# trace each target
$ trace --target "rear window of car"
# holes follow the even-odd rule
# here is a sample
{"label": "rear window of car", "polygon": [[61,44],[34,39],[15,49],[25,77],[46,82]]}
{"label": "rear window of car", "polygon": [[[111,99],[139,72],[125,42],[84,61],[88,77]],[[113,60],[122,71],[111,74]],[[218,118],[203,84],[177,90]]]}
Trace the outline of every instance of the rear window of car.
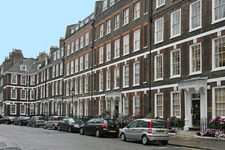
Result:
{"label": "rear window of car", "polygon": [[106,120],[109,125],[114,124],[118,123],[117,122],[113,120]]}
{"label": "rear window of car", "polygon": [[164,121],[160,121],[154,120],[152,121],[153,125],[153,128],[166,128],[166,122]]}
{"label": "rear window of car", "polygon": [[57,121],[58,120],[61,120],[59,121],[63,120],[63,117],[58,117]]}

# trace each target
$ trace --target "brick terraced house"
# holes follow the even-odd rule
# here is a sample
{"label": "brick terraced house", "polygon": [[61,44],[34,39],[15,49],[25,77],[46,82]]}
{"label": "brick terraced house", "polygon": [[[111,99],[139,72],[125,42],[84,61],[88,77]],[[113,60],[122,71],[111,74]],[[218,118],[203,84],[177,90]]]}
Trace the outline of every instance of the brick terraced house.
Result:
{"label": "brick terraced house", "polygon": [[[62,115],[82,117],[99,116],[107,112],[112,119],[122,116],[142,117],[150,113],[157,117],[166,119],[173,116],[184,120],[184,129],[188,130],[193,127],[199,127],[202,121],[217,116],[225,116],[225,4],[225,0],[97,0],[94,12],[83,20],[75,24],[67,25],[65,39],[61,39],[59,47],[51,47],[50,54],[43,54],[36,59],[27,59],[17,54],[17,58],[13,62],[18,61],[17,65],[23,62],[33,61],[27,64],[26,72],[20,70],[21,66],[8,67],[8,58],[1,66],[0,107],[3,115],[26,115],[27,101],[29,105],[28,114]],[[24,73],[29,82],[21,83]],[[6,69],[18,67],[15,71]],[[36,68],[29,70],[31,64]],[[19,53],[16,49],[12,54]]]}

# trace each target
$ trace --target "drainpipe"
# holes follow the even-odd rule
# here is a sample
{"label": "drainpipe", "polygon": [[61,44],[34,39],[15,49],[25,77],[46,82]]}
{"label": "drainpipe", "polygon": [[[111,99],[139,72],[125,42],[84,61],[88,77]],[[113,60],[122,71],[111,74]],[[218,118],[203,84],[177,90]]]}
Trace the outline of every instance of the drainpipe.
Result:
{"label": "drainpipe", "polygon": [[151,100],[152,102],[151,95],[151,88],[152,80],[151,82],[152,76],[151,72],[152,73],[151,69],[152,71],[152,65],[151,56],[152,42],[152,38],[150,37],[154,37],[152,35],[152,23],[153,7],[153,1],[149,1],[149,12],[148,10],[149,14],[148,12],[149,16],[148,14],[149,28],[149,38],[150,36],[149,45],[149,63],[150,67],[149,74],[149,81],[150,79],[149,84],[149,112],[150,114],[152,110],[151,105]]}

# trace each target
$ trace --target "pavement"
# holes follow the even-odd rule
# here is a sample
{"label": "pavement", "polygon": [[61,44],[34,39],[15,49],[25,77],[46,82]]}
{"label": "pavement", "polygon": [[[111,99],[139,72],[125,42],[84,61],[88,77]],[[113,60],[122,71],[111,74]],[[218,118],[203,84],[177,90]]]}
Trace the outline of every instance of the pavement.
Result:
{"label": "pavement", "polygon": [[225,140],[221,140],[213,138],[207,138],[196,136],[196,132],[194,131],[180,131],[175,135],[171,135],[169,139],[169,145],[185,147],[190,148],[196,149],[213,150],[224,150],[225,148]]}

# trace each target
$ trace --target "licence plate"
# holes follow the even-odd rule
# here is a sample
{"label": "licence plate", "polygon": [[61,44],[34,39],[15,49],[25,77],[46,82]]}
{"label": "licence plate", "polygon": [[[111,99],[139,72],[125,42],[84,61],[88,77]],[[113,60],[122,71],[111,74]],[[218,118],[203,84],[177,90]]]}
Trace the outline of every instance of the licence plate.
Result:
{"label": "licence plate", "polygon": [[157,133],[162,134],[164,134],[164,131],[162,130],[158,130]]}
{"label": "licence plate", "polygon": [[111,133],[115,133],[117,131],[110,130],[109,132]]}

